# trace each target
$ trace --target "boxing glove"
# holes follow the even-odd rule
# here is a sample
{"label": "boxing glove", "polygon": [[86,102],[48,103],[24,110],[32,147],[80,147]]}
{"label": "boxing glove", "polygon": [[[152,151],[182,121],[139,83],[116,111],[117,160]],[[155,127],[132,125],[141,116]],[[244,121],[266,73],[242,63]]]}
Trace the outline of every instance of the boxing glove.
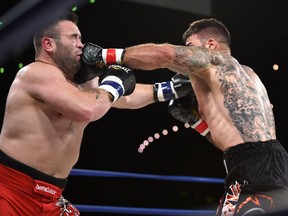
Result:
{"label": "boxing glove", "polygon": [[81,63],[81,67],[79,71],[75,74],[74,79],[73,77],[75,83],[80,84],[84,83],[104,73],[108,66],[113,64],[117,64],[121,65],[124,53],[124,49],[104,49],[101,47],[95,44],[89,42],[84,44],[84,46],[82,50]]}
{"label": "boxing glove", "polygon": [[159,83],[155,83],[153,86],[154,100],[157,102],[162,102],[171,100],[186,96],[187,95],[191,92],[193,92],[193,90],[190,82],[189,77],[181,74],[177,74],[172,77],[171,81],[168,81]]}
{"label": "boxing glove", "polygon": [[84,44],[84,46],[82,50],[83,54],[82,56],[83,62],[87,63],[87,64],[96,66],[98,68],[102,69],[108,66],[109,65],[116,64],[121,65],[124,55],[125,49],[118,49],[114,48],[104,49],[101,47],[95,44],[89,42]]}
{"label": "boxing glove", "polygon": [[133,71],[125,67],[118,65],[110,65],[106,71],[99,77],[99,87],[97,88],[101,88],[104,89],[110,93],[112,97],[112,102],[114,102],[122,96],[124,95],[128,95],[132,94],[135,88],[136,83],[136,79],[134,74]]}
{"label": "boxing glove", "polygon": [[81,59],[81,67],[74,76],[73,79],[74,82],[78,84],[82,84],[97,77],[101,75],[107,70],[107,66],[105,65],[98,64],[97,67],[95,64],[91,64],[84,61],[83,60],[83,56]]}
{"label": "boxing glove", "polygon": [[203,120],[199,114],[198,109],[198,103],[196,97],[193,93],[188,94],[190,95],[178,99],[174,99],[169,102],[168,107],[168,112],[171,116],[180,121],[184,123],[188,123],[189,125],[203,136],[208,135],[206,134],[210,131],[209,130],[207,123]]}

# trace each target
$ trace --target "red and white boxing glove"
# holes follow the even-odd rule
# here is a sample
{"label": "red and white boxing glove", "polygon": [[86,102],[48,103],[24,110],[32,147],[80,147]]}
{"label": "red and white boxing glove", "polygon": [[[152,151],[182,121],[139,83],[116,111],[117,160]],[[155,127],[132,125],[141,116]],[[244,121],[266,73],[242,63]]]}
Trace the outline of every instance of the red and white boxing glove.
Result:
{"label": "red and white boxing glove", "polygon": [[82,59],[86,64],[93,65],[102,69],[103,69],[104,66],[107,66],[115,64],[121,65],[124,55],[125,49],[120,49],[114,48],[104,49],[98,45],[88,42],[89,43],[85,43],[83,48],[82,51],[83,52]]}
{"label": "red and white boxing glove", "polygon": [[176,119],[184,123],[188,123],[191,127],[203,136],[205,136],[209,133],[209,128],[206,122],[201,117],[198,112],[198,103],[196,97],[193,92],[190,95],[177,99],[172,100],[169,102],[168,109],[169,114]]}

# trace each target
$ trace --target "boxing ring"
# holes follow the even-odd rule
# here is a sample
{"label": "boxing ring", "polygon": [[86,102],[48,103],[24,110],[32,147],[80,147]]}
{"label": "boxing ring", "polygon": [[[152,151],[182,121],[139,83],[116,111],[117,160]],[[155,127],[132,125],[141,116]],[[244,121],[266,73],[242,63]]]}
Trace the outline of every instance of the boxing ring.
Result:
{"label": "boxing ring", "polygon": [[[153,208],[143,208],[129,207],[113,206],[91,205],[73,204],[82,213],[86,212],[103,213],[107,213],[139,215],[151,215],[180,216],[184,215],[195,216],[208,216],[215,215],[215,211],[209,210],[187,210],[175,209]],[[225,179],[218,178],[196,177],[191,176],[159,175],[150,174],[130,173],[126,172],[104,171],[97,170],[79,169],[72,169],[70,176],[95,177],[123,178],[130,178],[145,179],[156,180],[169,181],[190,182],[218,184],[223,184]]]}

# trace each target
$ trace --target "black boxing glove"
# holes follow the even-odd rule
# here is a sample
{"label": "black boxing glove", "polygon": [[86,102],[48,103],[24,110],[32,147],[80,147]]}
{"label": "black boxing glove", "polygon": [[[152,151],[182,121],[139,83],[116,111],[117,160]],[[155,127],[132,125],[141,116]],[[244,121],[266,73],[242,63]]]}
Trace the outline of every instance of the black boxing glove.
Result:
{"label": "black boxing glove", "polygon": [[99,87],[97,88],[101,88],[104,89],[110,93],[113,99],[111,100],[114,102],[122,96],[128,95],[132,94],[135,88],[136,83],[136,79],[134,74],[133,71],[128,68],[118,65],[112,65],[108,67],[108,68],[99,78]]}
{"label": "black boxing glove", "polygon": [[124,55],[125,49],[118,49],[114,48],[104,49],[101,47],[95,44],[88,42],[89,43],[85,43],[82,52],[83,52],[83,56],[82,58],[84,62],[90,65],[94,65],[101,70],[105,69],[106,67],[110,65],[115,64],[121,65]]}
{"label": "black boxing glove", "polygon": [[160,83],[156,83],[153,85],[154,89],[154,100],[157,102],[162,102],[183,97],[187,95],[191,92],[193,91],[189,78],[190,77],[181,74],[177,74],[172,77],[171,81],[162,82]]}
{"label": "black boxing glove", "polygon": [[210,131],[209,130],[207,123],[203,120],[199,114],[198,109],[198,103],[196,97],[193,92],[188,95],[188,96],[173,100],[170,101],[168,107],[168,112],[171,116],[180,121],[184,123],[188,123],[189,125],[203,136],[208,135],[206,134]]}
{"label": "black boxing glove", "polygon": [[96,66],[95,64],[91,64],[84,61],[83,60],[83,56],[82,54],[81,63],[81,67],[74,76],[73,79],[74,82],[78,84],[82,84],[97,77],[101,75],[107,70],[107,66],[99,64]]}
{"label": "black boxing glove", "polygon": [[107,68],[108,65],[117,64],[121,64],[122,62],[123,57],[124,53],[124,49],[104,49],[101,47],[95,44],[88,42],[89,43],[85,43],[83,49],[82,48],[81,66],[80,70],[75,74],[74,79],[73,77],[75,83],[80,84],[85,83],[85,82],[93,79],[98,76],[102,75]]}

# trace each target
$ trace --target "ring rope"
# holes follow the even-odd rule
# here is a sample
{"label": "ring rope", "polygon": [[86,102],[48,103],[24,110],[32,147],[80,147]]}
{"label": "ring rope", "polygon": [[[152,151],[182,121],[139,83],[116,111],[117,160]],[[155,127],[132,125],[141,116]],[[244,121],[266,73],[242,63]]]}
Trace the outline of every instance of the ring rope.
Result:
{"label": "ring rope", "polygon": [[155,215],[176,216],[210,216],[215,215],[215,211],[209,210],[192,210],[170,209],[150,208],[145,208],[127,207],[109,206],[89,205],[84,205],[76,204],[75,207],[81,212],[87,212],[110,213],[131,214],[136,215],[134,214],[147,215]]}
{"label": "ring rope", "polygon": [[[177,216],[210,216],[215,215],[215,211],[209,210],[194,210],[172,209],[150,208],[129,207],[109,206],[91,205],[75,204],[75,207],[81,212],[108,213],[123,214],[154,215]],[[224,180],[225,179],[217,178],[198,177],[188,176],[162,175],[148,174],[132,173],[126,172],[104,171],[99,170],[79,169],[72,169],[69,176],[78,176],[101,177],[117,177],[124,178],[122,177],[133,178],[151,179],[158,180],[172,181],[191,182],[219,183],[223,184]]]}
{"label": "ring rope", "polygon": [[73,169],[70,173],[71,176],[80,176],[101,177],[122,177],[135,178],[150,179],[161,180],[172,181],[193,182],[217,183],[219,183],[223,184],[224,180],[225,179],[219,178],[212,178],[202,177],[182,176],[161,175],[149,174],[145,174],[133,173],[125,172],[105,171],[98,170],[80,169]]}

